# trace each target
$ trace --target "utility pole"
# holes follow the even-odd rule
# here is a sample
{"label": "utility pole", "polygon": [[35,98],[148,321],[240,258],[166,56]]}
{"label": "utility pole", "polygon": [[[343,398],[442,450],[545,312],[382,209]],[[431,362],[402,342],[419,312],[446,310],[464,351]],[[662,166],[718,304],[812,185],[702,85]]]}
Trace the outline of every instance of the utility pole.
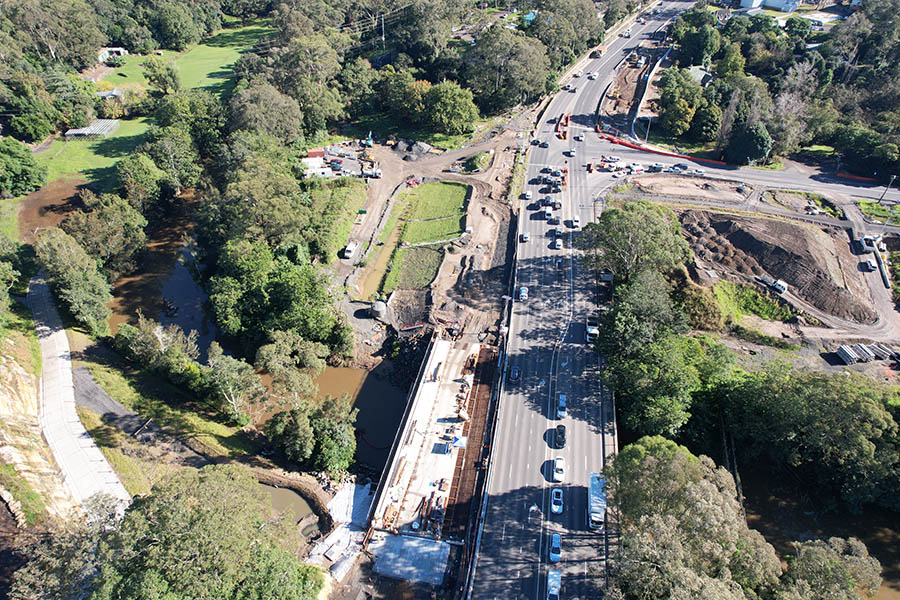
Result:
{"label": "utility pole", "polygon": [[895,175],[891,175],[890,178],[889,182],[886,187],[884,191],[878,201],[879,206],[880,205],[885,196],[887,192],[890,188],[892,183],[893,183],[897,176]]}
{"label": "utility pole", "polygon": [[382,25],[382,41],[383,51],[385,47],[385,31],[384,14],[381,15]]}
{"label": "utility pole", "polygon": [[649,115],[647,118],[647,130],[645,138],[645,143],[648,143],[650,130],[651,122],[651,118]]}

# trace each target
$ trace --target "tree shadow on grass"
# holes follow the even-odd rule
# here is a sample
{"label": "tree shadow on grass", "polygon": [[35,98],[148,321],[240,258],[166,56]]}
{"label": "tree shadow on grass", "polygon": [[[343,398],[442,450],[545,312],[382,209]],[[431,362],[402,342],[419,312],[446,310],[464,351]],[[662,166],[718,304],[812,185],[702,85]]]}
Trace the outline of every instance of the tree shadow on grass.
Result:
{"label": "tree shadow on grass", "polygon": [[215,47],[230,48],[248,48],[271,33],[272,31],[259,26],[230,30],[226,29],[213,36],[202,41],[204,45]]}

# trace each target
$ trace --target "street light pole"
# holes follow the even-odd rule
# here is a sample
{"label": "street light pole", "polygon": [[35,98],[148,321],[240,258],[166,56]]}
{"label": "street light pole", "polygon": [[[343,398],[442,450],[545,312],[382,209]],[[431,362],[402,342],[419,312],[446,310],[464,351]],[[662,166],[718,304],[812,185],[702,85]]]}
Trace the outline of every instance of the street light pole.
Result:
{"label": "street light pole", "polygon": [[893,183],[897,176],[895,175],[891,175],[890,178],[889,182],[886,187],[884,191],[878,201],[879,206],[880,205],[885,196],[887,192],[890,188],[892,183]]}

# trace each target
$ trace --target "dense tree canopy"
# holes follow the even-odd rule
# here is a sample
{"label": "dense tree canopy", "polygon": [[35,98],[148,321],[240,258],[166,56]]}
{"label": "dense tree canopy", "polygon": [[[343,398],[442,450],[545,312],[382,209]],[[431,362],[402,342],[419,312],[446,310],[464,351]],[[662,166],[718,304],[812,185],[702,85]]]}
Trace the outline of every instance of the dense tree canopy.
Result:
{"label": "dense tree canopy", "polygon": [[322,586],[322,575],[316,568],[300,563],[293,552],[296,534],[288,519],[274,516],[269,498],[247,469],[234,466],[211,466],[200,469],[183,468],[154,486],[149,495],[136,498],[120,520],[110,513],[99,524],[75,525],[70,532],[41,543],[32,549],[33,560],[17,574],[11,597],[17,600],[39,600],[46,584],[54,581],[61,597],[74,597],[84,591],[91,600],[170,598],[207,598],[211,600],[312,600]]}
{"label": "dense tree canopy", "polygon": [[623,534],[613,575],[604,597],[618,599],[673,599],[686,597],[744,600],[816,600],[824,597],[848,599],[874,593],[880,584],[880,566],[858,540],[808,541],[796,544],[797,552],[783,569],[773,547],[756,531],[747,527],[731,474],[705,456],[696,457],[687,449],[661,437],[645,437],[623,449],[604,471],[608,478],[608,492],[619,514]]}
{"label": "dense tree canopy", "polygon": [[32,191],[43,185],[46,179],[47,171],[46,167],[39,166],[29,150],[20,143],[11,138],[3,137],[0,141],[0,197],[9,197],[21,195]]}

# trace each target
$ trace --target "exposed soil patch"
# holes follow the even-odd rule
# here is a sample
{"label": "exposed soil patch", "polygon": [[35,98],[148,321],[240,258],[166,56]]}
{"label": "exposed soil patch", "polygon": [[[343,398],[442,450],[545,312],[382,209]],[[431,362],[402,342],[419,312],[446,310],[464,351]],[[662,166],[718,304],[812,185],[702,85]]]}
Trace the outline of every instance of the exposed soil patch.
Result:
{"label": "exposed soil patch", "polygon": [[722,181],[694,177],[671,175],[658,175],[642,176],[635,183],[642,193],[694,199],[705,199],[723,203],[742,203],[746,201],[745,194],[750,188],[745,185],[745,193],[737,191],[738,184]]}
{"label": "exposed soil patch", "polygon": [[789,284],[791,292],[827,314],[859,323],[874,323],[877,317],[868,300],[868,292],[858,273],[857,260],[850,252],[849,244],[838,236],[813,227],[770,219],[755,219],[691,210],[687,210],[680,215],[685,234],[698,260],[708,265],[714,264],[738,279],[747,280],[766,274],[776,279],[782,279]]}
{"label": "exposed soil patch", "polygon": [[20,240],[29,243],[33,241],[35,231],[41,228],[57,226],[64,220],[69,213],[81,207],[78,197],[79,192],[88,182],[82,177],[69,177],[56,180],[27,195],[20,203],[19,222]]}

